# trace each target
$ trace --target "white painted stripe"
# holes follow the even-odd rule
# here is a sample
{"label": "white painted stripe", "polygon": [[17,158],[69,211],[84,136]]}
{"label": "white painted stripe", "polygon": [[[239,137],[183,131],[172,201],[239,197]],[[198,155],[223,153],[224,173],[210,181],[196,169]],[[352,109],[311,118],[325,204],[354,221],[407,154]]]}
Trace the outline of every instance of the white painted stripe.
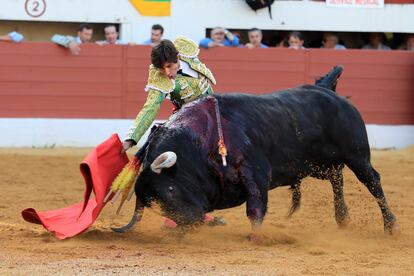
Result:
{"label": "white painted stripe", "polygon": [[[0,118],[0,147],[57,147],[61,146],[78,147],[92,147],[100,143],[107,138],[113,133],[117,133],[122,140],[128,129],[132,124],[134,120],[124,119],[44,119],[22,118]],[[414,144],[414,125],[367,125],[367,130],[371,148],[402,148]],[[141,146],[147,136],[149,131],[148,130],[139,143]]]}

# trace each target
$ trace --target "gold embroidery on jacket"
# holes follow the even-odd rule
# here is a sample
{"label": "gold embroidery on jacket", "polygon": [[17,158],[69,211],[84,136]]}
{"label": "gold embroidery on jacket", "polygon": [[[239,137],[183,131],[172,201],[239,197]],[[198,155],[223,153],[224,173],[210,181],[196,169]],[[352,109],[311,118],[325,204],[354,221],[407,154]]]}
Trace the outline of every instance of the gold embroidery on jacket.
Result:
{"label": "gold embroidery on jacket", "polygon": [[173,91],[175,87],[175,85],[174,80],[169,79],[166,75],[162,74],[159,70],[152,65],[150,65],[149,72],[148,82],[147,83],[146,90],[152,89],[156,90],[165,94],[167,94]]}
{"label": "gold embroidery on jacket", "polygon": [[192,40],[186,37],[182,36],[178,36],[174,41],[174,45],[182,57],[192,58],[196,58],[198,56],[199,52],[199,48],[197,44]]}
{"label": "gold embroidery on jacket", "polygon": [[138,142],[147,129],[148,129],[154,120],[160,108],[164,98],[166,95],[156,90],[150,89],[148,93],[147,99],[143,107],[137,116],[132,127],[128,130],[127,137],[128,139],[132,139],[136,142]]}
{"label": "gold embroidery on jacket", "polygon": [[205,76],[212,82],[210,83],[216,84],[216,81],[211,71],[207,68],[205,64],[201,63],[199,59],[198,60],[199,49],[198,45],[190,39],[183,36],[178,36],[174,42],[174,44],[180,55],[180,59],[188,63],[192,69]]}

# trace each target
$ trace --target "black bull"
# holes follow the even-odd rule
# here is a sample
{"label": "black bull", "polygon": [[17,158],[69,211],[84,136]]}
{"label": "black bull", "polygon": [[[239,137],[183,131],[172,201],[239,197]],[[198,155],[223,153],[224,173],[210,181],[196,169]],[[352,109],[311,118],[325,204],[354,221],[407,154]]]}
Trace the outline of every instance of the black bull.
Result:
{"label": "black bull", "polygon": [[[338,96],[334,91],[317,86],[306,85],[276,93],[258,96],[239,94],[216,95],[198,100],[187,105],[154,133],[146,151],[142,166],[142,171],[137,180],[135,188],[137,203],[133,218],[127,226],[117,229],[123,231],[132,227],[141,217],[144,206],[149,207],[154,200],[159,203],[165,215],[171,218],[182,226],[201,222],[205,212],[238,206],[246,202],[246,213],[254,229],[262,223],[267,207],[269,190],[281,186],[290,186],[292,190],[292,204],[289,215],[293,213],[300,205],[300,184],[302,179],[308,176],[329,180],[332,185],[334,196],[335,217],[338,225],[346,225],[349,220],[348,213],[343,194],[343,179],[342,170],[345,165],[349,167],[375,198],[382,212],[385,231],[392,233],[397,227],[396,219],[387,204],[380,182],[380,176],[372,166],[370,160],[370,150],[364,123],[358,111],[345,99]],[[223,133],[228,152],[227,160],[228,164],[225,168],[218,152],[218,131],[215,110],[215,98],[219,103]]]}

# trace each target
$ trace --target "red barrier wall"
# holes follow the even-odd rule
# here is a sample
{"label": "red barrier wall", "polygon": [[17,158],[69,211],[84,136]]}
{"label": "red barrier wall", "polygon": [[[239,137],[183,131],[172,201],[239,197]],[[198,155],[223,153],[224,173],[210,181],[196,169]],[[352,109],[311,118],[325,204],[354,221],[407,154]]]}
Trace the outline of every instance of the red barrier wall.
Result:
{"label": "red barrier wall", "polygon": [[[0,117],[92,118],[133,118],[146,100],[145,86],[148,72],[150,48],[143,46],[111,46],[83,45],[80,56],[71,56],[67,50],[50,43],[24,43],[20,44],[0,43]],[[251,50],[238,48],[222,48],[201,51],[200,59],[209,66],[217,78],[216,92],[239,92],[266,93],[307,83],[313,83],[315,78],[326,73],[336,64],[344,64],[345,70],[337,89],[340,95],[352,97],[350,99],[361,112],[366,123],[387,124],[414,124],[414,94],[412,88],[414,84],[414,53],[399,51],[384,51],[350,50],[340,51],[319,49],[295,50],[275,48]],[[158,118],[168,118],[171,106],[166,100]]]}
{"label": "red barrier wall", "polygon": [[[414,4],[414,0],[384,0],[384,4]],[[327,2],[324,0],[312,0],[314,1]]]}
{"label": "red barrier wall", "polygon": [[384,3],[385,4],[414,4],[414,0],[385,0]]}

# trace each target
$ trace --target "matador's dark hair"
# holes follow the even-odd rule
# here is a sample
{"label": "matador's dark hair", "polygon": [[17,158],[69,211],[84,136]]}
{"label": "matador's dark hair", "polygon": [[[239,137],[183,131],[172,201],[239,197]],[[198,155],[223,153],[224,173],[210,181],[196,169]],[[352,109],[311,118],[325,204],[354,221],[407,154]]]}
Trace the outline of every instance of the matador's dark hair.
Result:
{"label": "matador's dark hair", "polygon": [[161,40],[159,44],[155,45],[152,49],[151,56],[151,61],[153,65],[157,68],[163,68],[163,65],[168,62],[169,63],[177,63],[178,61],[178,52],[174,45],[170,40],[164,39],[162,40]]}

